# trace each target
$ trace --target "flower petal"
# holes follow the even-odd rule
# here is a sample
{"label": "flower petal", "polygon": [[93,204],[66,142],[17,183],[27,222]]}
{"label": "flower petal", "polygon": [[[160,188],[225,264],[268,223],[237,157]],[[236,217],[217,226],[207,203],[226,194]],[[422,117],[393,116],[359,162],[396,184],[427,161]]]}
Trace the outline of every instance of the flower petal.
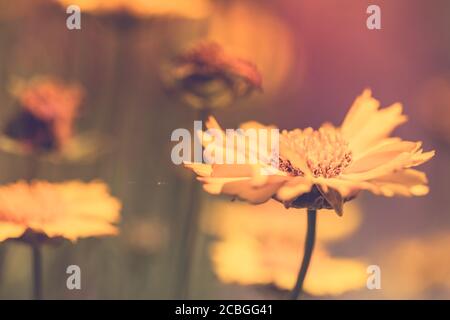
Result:
{"label": "flower petal", "polygon": [[212,172],[212,165],[208,164],[199,163],[195,163],[185,162],[184,165],[185,167],[190,169],[194,171],[197,175],[202,176],[211,176]]}
{"label": "flower petal", "polygon": [[326,193],[331,188],[335,190],[340,194],[342,198],[348,198],[356,195],[359,191],[364,190],[371,190],[372,186],[368,182],[364,181],[356,181],[346,180],[338,178],[319,178],[314,178],[314,182],[322,188]]}
{"label": "flower petal", "polygon": [[394,129],[402,123],[406,122],[407,118],[402,113],[402,104],[396,103],[386,108],[380,110],[378,101],[371,97],[371,90],[365,90],[362,95],[356,99],[344,121],[341,128],[343,134],[349,143],[349,147],[355,155],[362,152],[382,139],[387,138]]}
{"label": "flower petal", "polygon": [[326,188],[326,191],[318,185],[318,190],[327,201],[333,208],[338,215],[341,216],[343,215],[343,204],[344,202],[342,196],[339,192],[332,188]]}
{"label": "flower petal", "polygon": [[380,105],[379,101],[373,98],[370,89],[365,89],[361,95],[356,98],[346,116],[341,126],[341,130],[343,135],[348,139],[361,130],[369,120],[371,115],[376,113]]}
{"label": "flower petal", "polygon": [[384,176],[382,176],[370,182],[375,185],[379,192],[385,196],[392,196],[396,195],[405,196],[421,196],[426,195],[429,191],[427,184],[427,179],[425,173],[417,170],[411,169],[407,169]]}
{"label": "flower petal", "polygon": [[393,159],[385,163],[364,172],[352,173],[346,173],[339,176],[343,179],[348,180],[358,180],[356,181],[372,180],[381,177],[385,175],[391,174],[396,171],[418,165],[424,163],[430,159],[435,155],[434,151],[423,153],[422,154],[422,150],[419,150],[414,153],[406,152],[401,153]]}
{"label": "flower petal", "polygon": [[286,176],[267,176],[266,184],[255,183],[254,179],[250,177],[232,178],[221,178],[209,177],[197,178],[204,182],[204,190],[212,194],[224,194],[239,197],[240,199],[248,201],[255,204],[262,203],[270,199],[285,182],[287,180],[291,178]]}
{"label": "flower petal", "polygon": [[394,129],[401,124],[407,121],[407,117],[402,114],[402,106],[399,102],[389,107],[383,109],[374,114],[366,125],[356,134],[349,140],[349,148],[356,153],[366,149],[369,146],[389,136]]}
{"label": "flower petal", "polygon": [[412,153],[416,151],[420,148],[421,144],[420,142],[401,141],[385,139],[374,147],[365,152],[358,157],[354,159],[352,163],[346,168],[344,172],[345,174],[358,173],[368,171],[380,166],[393,160],[401,154],[405,152]]}
{"label": "flower petal", "polygon": [[21,236],[25,231],[26,227],[22,225],[4,222],[0,222],[0,242],[10,238],[17,238]]}
{"label": "flower petal", "polygon": [[305,193],[309,192],[311,190],[312,184],[310,180],[306,178],[298,176],[293,178],[285,183],[278,191],[276,194],[277,199],[283,202],[286,201],[290,201],[300,196]]}
{"label": "flower petal", "polygon": [[279,148],[280,146],[279,154],[280,152],[280,157],[289,161],[294,167],[299,169],[304,173],[305,177],[309,177],[313,176],[311,170],[307,164],[305,157],[294,150],[290,147],[289,146],[283,138],[283,136],[280,136],[280,143]]}

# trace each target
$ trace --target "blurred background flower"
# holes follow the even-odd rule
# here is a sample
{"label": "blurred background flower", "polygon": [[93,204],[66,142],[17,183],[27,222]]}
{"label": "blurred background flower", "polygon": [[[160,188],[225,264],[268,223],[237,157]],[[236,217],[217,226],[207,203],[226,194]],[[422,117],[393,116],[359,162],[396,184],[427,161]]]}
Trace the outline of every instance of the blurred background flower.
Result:
{"label": "blurred background flower", "polygon": [[23,110],[10,122],[5,131],[6,135],[14,139],[21,141],[23,145],[31,150],[40,151],[49,151],[62,149],[73,136],[73,129],[74,121],[80,106],[83,92],[80,86],[76,85],[67,85],[58,80],[47,77],[36,77],[27,81],[20,79],[16,79],[12,85],[11,90],[12,95],[17,99],[19,105]]}
{"label": "blurred background flower", "polygon": [[[274,7],[269,5],[267,1],[214,1],[214,8],[208,21],[208,28],[205,38],[219,44],[229,53],[253,62],[258,68],[264,80],[264,99],[267,99],[278,90],[287,91],[289,86],[288,80],[295,82],[301,82],[304,70],[304,54],[295,54],[295,50],[302,51],[301,36],[297,35],[297,41],[293,41],[294,36],[289,28],[289,24],[276,12]],[[289,75],[293,76],[295,71],[295,79]]]}
{"label": "blurred background flower", "polygon": [[106,185],[100,182],[85,183],[78,181],[72,181],[58,184],[42,181],[35,181],[31,183],[20,181],[16,183],[0,187],[0,197],[2,204],[0,208],[0,241],[15,240],[26,243],[32,250],[33,299],[40,301],[43,297],[42,245],[51,243],[56,244],[62,239],[67,239],[74,242],[79,238],[117,235],[118,232],[115,225],[119,220],[121,203],[110,195]]}
{"label": "blurred background flower", "polygon": [[66,83],[59,79],[49,76],[38,75],[27,80],[19,78],[14,78],[10,87],[11,94],[15,99],[19,108],[7,123],[4,129],[4,134],[0,136],[0,148],[4,151],[22,155],[37,155],[53,162],[67,161],[71,162],[91,160],[107,150],[108,143],[92,130],[80,133],[75,131],[75,121],[79,114],[84,91],[81,85],[76,83]]}
{"label": "blurred background flower", "polygon": [[[219,202],[208,207],[203,216],[203,230],[219,239],[211,245],[210,251],[214,270],[220,280],[226,283],[237,283],[243,285],[275,285],[278,289],[291,290],[295,283],[303,252],[303,245],[306,229],[306,215],[296,210],[286,210],[273,200],[259,206],[251,206],[240,203]],[[316,249],[311,262],[310,272],[305,282],[305,291],[310,295],[316,296],[327,295],[339,295],[347,291],[358,289],[365,286],[367,276],[365,263],[360,259],[349,257],[335,257],[328,252],[326,244],[336,242],[352,235],[360,224],[361,216],[357,204],[350,204],[344,218],[340,218],[328,212],[319,212],[317,236],[318,241]]]}
{"label": "blurred background flower", "polygon": [[450,233],[448,232],[439,232],[419,237],[413,237],[398,241],[394,243],[388,248],[380,249],[377,253],[379,257],[380,266],[384,272],[383,277],[383,297],[390,299],[394,298],[409,299],[427,299],[431,298],[446,299],[450,291],[450,254],[448,248],[450,244]]}
{"label": "blurred background flower", "polygon": [[119,220],[121,205],[119,201],[110,195],[107,186],[101,182],[84,183],[79,181],[75,181],[60,183],[51,183],[44,181],[35,181],[31,183],[20,181],[16,183],[0,187],[0,241],[11,238],[20,238],[28,228],[35,233],[41,233],[50,238],[60,237],[74,241],[82,237],[96,236],[117,235],[118,231],[115,225]]}
{"label": "blurred background flower", "polygon": [[74,5],[78,5],[83,12],[105,13],[109,13],[122,10],[138,16],[152,16],[157,15],[180,16],[190,18],[201,18],[207,15],[209,11],[209,1],[205,0],[192,0],[188,2],[183,0],[173,0],[169,1],[159,0],[55,0],[65,6]]}
{"label": "blurred background flower", "polygon": [[167,227],[164,223],[153,218],[138,218],[122,226],[122,230],[125,240],[131,251],[135,252],[136,254],[147,255],[155,254],[164,249],[168,249],[166,247],[168,232]]}
{"label": "blurred background flower", "polygon": [[174,94],[179,96],[186,104],[196,109],[211,109],[220,108],[231,105],[240,98],[245,97],[257,89],[262,90],[262,78],[257,68],[253,63],[234,56],[229,54],[218,44],[214,42],[201,42],[177,57],[172,65],[163,69],[162,74],[169,91]]}

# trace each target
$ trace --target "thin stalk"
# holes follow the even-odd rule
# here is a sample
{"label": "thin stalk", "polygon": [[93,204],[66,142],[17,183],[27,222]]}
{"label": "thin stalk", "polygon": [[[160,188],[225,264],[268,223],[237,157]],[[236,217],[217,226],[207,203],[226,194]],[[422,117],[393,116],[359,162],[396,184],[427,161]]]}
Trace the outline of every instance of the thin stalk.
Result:
{"label": "thin stalk", "polygon": [[[195,256],[197,235],[201,204],[200,197],[201,188],[195,177],[190,181],[190,192],[182,237],[182,246],[180,256],[180,264],[179,277],[176,288],[176,295],[178,299],[188,299],[189,295],[190,279],[192,264]],[[196,121],[198,118],[204,124],[207,119],[209,113],[209,109],[200,109],[196,117]]]}
{"label": "thin stalk", "polygon": [[308,270],[315,243],[316,223],[317,210],[307,210],[307,230],[305,243],[304,254],[300,269],[298,275],[296,283],[291,293],[291,300],[296,300],[301,297],[303,288],[304,281]]}
{"label": "thin stalk", "polygon": [[42,300],[42,253],[41,248],[39,244],[32,244],[31,247],[32,247],[33,265],[33,299],[36,300]]}

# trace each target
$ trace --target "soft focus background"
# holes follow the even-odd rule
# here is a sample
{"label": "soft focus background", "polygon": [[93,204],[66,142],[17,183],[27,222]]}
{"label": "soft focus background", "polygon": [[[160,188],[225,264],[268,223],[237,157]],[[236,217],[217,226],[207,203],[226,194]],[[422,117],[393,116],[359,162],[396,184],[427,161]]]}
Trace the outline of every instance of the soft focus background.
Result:
{"label": "soft focus background", "polygon": [[[166,92],[162,80],[163,65],[192,44],[204,39],[214,40],[232,53],[255,63],[263,75],[264,91],[213,113],[227,129],[247,120],[256,120],[286,128],[317,126],[326,121],[340,123],[355,97],[368,86],[385,107],[399,100],[410,120],[395,133],[408,140],[422,140],[426,150],[436,149],[438,156],[420,168],[428,174],[431,190],[428,196],[409,199],[376,197],[362,193],[350,211],[357,211],[357,218],[351,214],[336,219],[326,210],[319,219],[319,253],[313,262],[310,277],[316,277],[306,287],[310,298],[360,299],[397,298],[450,299],[450,169],[450,2],[446,0],[363,1],[359,0],[235,0],[185,1],[151,1],[152,7],[139,0],[127,14],[115,9],[113,0],[107,13],[91,12],[87,0],[82,6],[82,30],[67,30],[65,7],[51,0],[0,0],[0,124],[2,128],[18,108],[8,89],[13,78],[46,74],[81,83],[87,92],[76,127],[105,137],[108,151],[91,162],[58,164],[39,160],[36,178],[52,181],[103,179],[123,204],[121,232],[117,237],[87,239],[44,249],[44,297],[60,299],[166,299],[179,298],[180,257],[185,254],[182,239],[184,227],[191,222],[186,217],[192,177],[188,171],[172,164],[170,134],[176,128],[192,128],[196,112]],[[294,276],[302,245],[306,218],[303,211],[284,211],[279,203],[264,207],[264,216],[252,218],[261,224],[248,231],[244,225],[252,222],[231,219],[228,231],[216,229],[230,213],[240,217],[248,214],[250,205],[232,203],[201,193],[201,218],[193,249],[189,298],[285,298],[287,278]],[[30,292],[30,249],[17,243],[0,243],[0,298],[28,299]],[[0,152],[0,182],[7,183],[25,178],[29,161],[26,157]],[[298,237],[298,254],[283,242],[270,241],[283,231],[283,222],[272,221],[285,214],[293,238]],[[372,264],[381,266],[382,290],[368,290],[365,286],[365,268]],[[66,266],[78,264],[82,271],[82,291],[66,289]],[[379,4],[382,14],[382,31],[366,29],[368,4]],[[250,258],[262,248],[270,248],[295,259]],[[330,226],[320,229],[321,219],[334,219]],[[242,271],[240,275],[229,275],[229,268]],[[335,229],[344,229],[338,235],[326,236]],[[282,229],[272,232],[267,226],[275,225]],[[233,244],[220,250],[226,239]],[[259,235],[255,243],[251,238],[252,232]],[[282,269],[280,278],[273,270]]]}

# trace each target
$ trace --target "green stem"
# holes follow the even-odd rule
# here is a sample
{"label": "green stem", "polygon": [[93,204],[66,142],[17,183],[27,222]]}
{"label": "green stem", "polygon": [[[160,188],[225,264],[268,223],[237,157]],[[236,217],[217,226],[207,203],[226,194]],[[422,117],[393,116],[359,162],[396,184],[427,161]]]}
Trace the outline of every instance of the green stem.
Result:
{"label": "green stem", "polygon": [[[198,226],[201,206],[200,203],[200,196],[201,188],[195,176],[191,181],[190,186],[190,193],[185,222],[185,227],[182,234],[182,246],[180,256],[180,261],[179,280],[178,280],[176,293],[177,299],[187,299],[189,296],[190,278],[192,266],[195,255],[196,248],[195,246],[197,238]],[[195,120],[201,120],[203,124],[204,124],[208,117],[209,113],[209,109],[200,109]]]}
{"label": "green stem", "polygon": [[40,245],[36,244],[32,244],[33,268],[33,296],[34,300],[42,300],[42,254]]}
{"label": "green stem", "polygon": [[302,295],[303,291],[303,285],[309,266],[314,247],[315,241],[316,225],[316,221],[317,211],[308,209],[307,214],[307,230],[305,243],[304,254],[303,258],[299,272],[296,283],[291,293],[291,300],[297,300]]}

